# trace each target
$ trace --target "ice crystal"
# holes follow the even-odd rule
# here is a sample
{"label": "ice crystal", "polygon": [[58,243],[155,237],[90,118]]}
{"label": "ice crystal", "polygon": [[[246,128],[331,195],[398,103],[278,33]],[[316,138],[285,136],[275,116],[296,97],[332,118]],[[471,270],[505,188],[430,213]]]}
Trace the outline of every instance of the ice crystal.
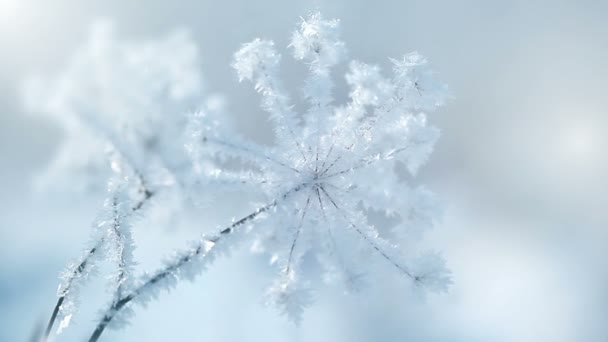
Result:
{"label": "ice crystal", "polygon": [[[399,230],[419,232],[431,226],[438,210],[431,193],[423,187],[408,186],[397,173],[395,164],[402,163],[413,175],[426,162],[439,135],[439,130],[428,124],[426,113],[443,104],[446,94],[446,87],[432,78],[426,60],[416,53],[408,54],[400,60],[393,60],[394,70],[391,78],[383,76],[379,67],[358,61],[350,62],[346,80],[351,89],[348,104],[334,105],[331,70],[347,56],[344,44],[339,38],[339,21],[324,19],[316,12],[302,21],[290,44],[295,58],[304,62],[309,68],[309,75],[304,81],[303,94],[310,106],[304,114],[297,113],[279,79],[280,56],[272,41],[257,39],[244,45],[235,55],[233,65],[241,81],[251,81],[261,97],[261,105],[274,124],[277,143],[272,147],[263,147],[240,137],[228,127],[224,127],[220,118],[202,115],[197,118],[200,127],[213,126],[213,129],[195,131],[193,146],[205,146],[217,157],[233,156],[242,160],[252,168],[241,175],[243,183],[256,183],[255,191],[261,192],[273,206],[264,219],[255,222],[254,232],[256,236],[255,249],[267,251],[280,269],[279,281],[270,290],[271,302],[281,307],[281,311],[298,321],[310,298],[308,284],[317,279],[318,267],[307,267],[308,260],[313,260],[327,273],[342,273],[340,277],[328,276],[324,279],[342,279],[349,288],[354,287],[364,274],[371,271],[374,258],[382,259],[416,284],[432,290],[444,290],[450,282],[449,273],[439,257],[427,258],[422,262],[415,253],[414,239],[385,240],[368,220],[367,209],[374,209],[398,216],[401,224],[393,228],[400,237]],[[194,160],[204,158],[199,153]]]}

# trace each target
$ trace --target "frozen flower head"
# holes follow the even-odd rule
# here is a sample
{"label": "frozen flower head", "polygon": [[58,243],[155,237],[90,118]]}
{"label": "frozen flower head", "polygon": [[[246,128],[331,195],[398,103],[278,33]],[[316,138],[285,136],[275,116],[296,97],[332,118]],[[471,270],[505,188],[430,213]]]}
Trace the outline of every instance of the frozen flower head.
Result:
{"label": "frozen flower head", "polygon": [[291,44],[293,48],[294,57],[299,60],[304,60],[315,64],[310,68],[316,72],[325,71],[342,60],[345,54],[344,43],[339,40],[339,19],[328,20],[324,20],[319,12],[310,15],[307,19],[302,19],[299,30],[296,30],[293,34]]}
{"label": "frozen flower head", "polygon": [[30,111],[47,114],[64,126],[65,142],[51,166],[49,181],[63,188],[91,188],[102,190],[110,171],[105,153],[108,147],[122,155],[124,161],[143,175],[159,164],[168,169],[174,169],[188,161],[182,147],[183,143],[177,139],[183,131],[187,120],[183,114],[201,103],[201,85],[198,50],[186,32],[178,30],[159,39],[135,41],[124,40],[117,37],[113,25],[105,20],[92,25],[87,43],[80,47],[61,72],[54,78],[29,80],[26,85],[25,99]]}
{"label": "frozen flower head", "polygon": [[[280,270],[277,282],[269,291],[269,300],[296,320],[310,301],[310,287],[320,280],[344,283],[348,289],[356,289],[367,274],[378,269],[390,269],[420,287],[435,291],[445,291],[450,283],[450,276],[440,256],[417,250],[415,242],[424,230],[430,227],[438,214],[436,202],[428,190],[406,184],[396,172],[401,164],[413,174],[425,163],[440,132],[429,124],[425,113],[443,104],[446,88],[431,77],[426,60],[416,53],[394,61],[393,76],[383,76],[380,67],[353,60],[346,76],[351,98],[346,104],[335,104],[332,95],[333,83],[330,70],[346,57],[345,48],[339,37],[339,21],[326,20],[317,12],[302,21],[290,44],[295,58],[304,62],[311,70],[304,83],[304,95],[309,105],[305,113],[296,113],[292,104],[278,77],[281,56],[270,41],[257,39],[243,46],[235,55],[234,67],[241,81],[251,81],[262,98],[262,108],[269,113],[275,129],[277,145],[267,149],[244,139],[221,125],[205,130],[205,120],[216,124],[219,120],[205,114],[196,118],[203,122],[194,136],[199,144],[220,158],[235,157],[244,161],[244,167],[251,166],[250,170],[224,174],[236,183],[252,185],[251,190],[261,192],[269,204],[264,210],[264,219],[255,222],[255,249],[267,252]],[[378,211],[394,218],[397,225],[374,227],[368,213]],[[218,180],[223,176],[216,173],[211,177]]]}

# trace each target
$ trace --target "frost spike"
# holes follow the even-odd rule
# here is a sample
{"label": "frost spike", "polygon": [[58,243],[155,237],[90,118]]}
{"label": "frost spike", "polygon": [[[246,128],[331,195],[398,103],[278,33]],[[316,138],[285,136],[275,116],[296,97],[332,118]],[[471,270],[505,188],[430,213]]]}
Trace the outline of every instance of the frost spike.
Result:
{"label": "frost spike", "polygon": [[[54,307],[50,318],[44,333],[42,337],[42,341],[47,341],[53,328],[55,322],[59,314],[67,296],[72,288],[73,282],[85,272],[86,268],[91,266],[92,258],[98,254],[100,249],[106,243],[104,235],[101,235],[99,239],[95,243],[94,247],[92,247],[85,252],[84,256],[77,266],[69,275],[63,288],[60,288],[58,299]],[[145,183],[141,183],[142,189],[144,193],[144,197],[133,206],[131,210],[135,213],[142,209],[143,205],[153,197],[153,193],[146,188],[145,187]]]}
{"label": "frost spike", "polygon": [[[203,237],[198,244],[158,271],[129,293],[114,301],[110,308],[105,312],[101,321],[97,325],[88,342],[93,342],[97,341],[110,322],[114,319],[117,313],[129,303],[141,295],[146,291],[156,291],[155,287],[164,280],[179,277],[176,273],[182,268],[193,261],[198,257],[205,257],[209,262],[213,261],[213,254],[217,249],[217,244],[224,240],[227,235],[234,233],[237,228],[252,221],[262,214],[272,209],[278,204],[276,200],[268,204],[257,209],[253,212],[219,231],[217,235],[210,237]],[[284,200],[303,189],[303,186],[298,186],[280,196],[280,200]],[[169,287],[174,283],[168,283]]]}
{"label": "frost spike", "polygon": [[324,20],[320,12],[310,14],[307,18],[302,18],[299,29],[293,33],[290,45],[293,49],[295,59],[306,61],[309,67],[309,74],[305,80],[303,92],[309,103],[310,108],[305,116],[307,129],[311,130],[310,135],[312,139],[310,144],[315,146],[314,154],[317,160],[320,152],[321,138],[325,133],[328,127],[327,123],[332,111],[330,105],[333,100],[332,93],[334,85],[330,72],[332,67],[341,61],[346,53],[343,42],[339,40],[339,19]]}
{"label": "frost spike", "polygon": [[234,61],[232,65],[236,70],[239,77],[239,81],[248,80],[254,83],[256,91],[262,95],[262,107],[269,113],[271,118],[276,124],[276,133],[279,139],[292,140],[304,158],[305,158],[301,143],[296,138],[295,132],[299,125],[299,121],[289,102],[289,98],[282,86],[277,76],[281,57],[274,48],[274,42],[266,40],[254,39],[252,42],[244,44],[234,55]]}

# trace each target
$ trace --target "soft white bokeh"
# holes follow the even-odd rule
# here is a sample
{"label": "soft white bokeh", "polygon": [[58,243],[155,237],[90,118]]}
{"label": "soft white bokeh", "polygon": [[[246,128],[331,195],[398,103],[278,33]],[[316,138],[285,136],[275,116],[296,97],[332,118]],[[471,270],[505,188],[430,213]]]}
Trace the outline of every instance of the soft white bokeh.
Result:
{"label": "soft white bokeh", "polygon": [[[264,260],[239,253],[217,264],[194,284],[185,284],[138,314],[131,327],[105,337],[114,341],[186,339],[195,336],[201,340],[402,341],[602,341],[608,337],[605,318],[608,314],[607,282],[608,202],[607,118],[608,56],[606,13],[608,6],[604,1],[386,1],[381,3],[364,1],[192,1],[177,3],[154,1],[81,1],[3,0],[0,27],[0,177],[0,239],[6,242],[0,251],[0,299],[5,313],[0,321],[0,340],[25,340],[37,322],[46,319],[53,304],[58,274],[67,259],[79,253],[98,203],[52,206],[53,199],[31,200],[26,194],[32,174],[44,167],[59,142],[59,130],[49,122],[22,115],[17,95],[18,81],[31,72],[56,70],[84,38],[90,21],[100,16],[116,19],[121,34],[133,38],[155,36],[179,26],[192,30],[201,48],[202,66],[210,90],[228,93],[227,106],[247,119],[238,125],[244,134],[267,144],[269,128],[253,94],[239,85],[228,64],[238,45],[255,37],[286,37],[275,42],[283,47],[296,19],[319,6],[328,17],[341,17],[350,51],[364,62],[388,66],[384,56],[397,56],[415,49],[426,55],[455,97],[432,121],[443,130],[436,152],[419,174],[448,204],[446,216],[428,244],[440,245],[454,275],[455,286],[448,295],[428,297],[425,301],[407,296],[406,285],[381,280],[359,297],[324,292],[298,329],[261,304],[260,296],[272,275]],[[137,252],[143,267],[154,267],[156,260],[198,233],[153,227]],[[92,306],[63,337],[76,341],[88,334],[103,288],[90,288],[86,295]],[[286,59],[284,67],[294,70],[287,82],[290,87],[299,87],[305,71]],[[226,206],[213,218],[199,220],[202,227],[212,227],[235,214]],[[347,97],[346,81],[338,86],[338,96]]]}

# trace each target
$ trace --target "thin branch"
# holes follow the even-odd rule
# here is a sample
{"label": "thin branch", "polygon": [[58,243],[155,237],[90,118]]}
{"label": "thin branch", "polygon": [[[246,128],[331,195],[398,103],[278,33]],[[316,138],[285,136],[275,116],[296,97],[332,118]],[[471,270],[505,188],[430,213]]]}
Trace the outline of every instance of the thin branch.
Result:
{"label": "thin branch", "polygon": [[89,260],[97,251],[101,246],[103,239],[101,239],[97,244],[88,251],[83,259],[67,280],[66,286],[59,296],[48,323],[41,341],[47,341],[51,331],[55,322],[60,309],[65,299],[71,288],[72,283],[74,279],[78,277],[84,270],[88,264]]}
{"label": "thin branch", "polygon": [[329,166],[320,173],[319,177],[321,177],[325,175],[341,158],[342,156],[340,155],[335,158],[335,159]]}
{"label": "thin branch", "polygon": [[337,210],[344,218],[349,224],[363,239],[367,243],[378,253],[391,264],[404,274],[414,280],[418,279],[405,267],[394,260],[385,252],[366,234],[353,222],[349,219],[344,211],[340,208],[323,187],[321,189],[325,195],[329,198],[331,202]]}
{"label": "thin branch", "polygon": [[327,179],[359,169],[370,165],[382,159],[388,158],[393,156],[393,155],[406,149],[408,147],[402,147],[404,148],[394,149],[388,152],[383,155],[383,153],[369,155],[359,160],[359,163],[351,167],[326,175],[327,171],[340,159],[339,155],[334,162],[319,176],[325,176],[320,179]]}
{"label": "thin branch", "polygon": [[332,173],[328,175],[323,175],[325,176],[321,179],[328,179],[337,176],[353,171],[357,169],[362,168],[373,162],[371,161],[366,161],[368,162],[362,161],[361,164],[356,165],[343,170]]}
{"label": "thin branch", "polygon": [[[337,245],[333,236],[333,234],[326,213],[319,189],[319,186],[316,186],[315,189],[317,196],[319,204],[323,219],[326,224],[327,228],[328,236],[332,244],[333,250],[337,252]],[[338,252],[338,256],[340,260],[341,258]]]}
{"label": "thin branch", "polygon": [[403,151],[409,148],[409,146],[403,146],[405,147],[397,148],[385,153],[373,154],[363,158],[359,160],[359,163],[353,166],[324,176],[322,179],[327,179],[343,174],[371,165],[381,160],[393,157],[394,155]]}
{"label": "thin branch", "polygon": [[323,219],[326,224],[328,237],[330,241],[331,245],[331,249],[328,253],[335,254],[336,257],[340,266],[348,272],[351,273],[347,266],[336,242],[333,234],[331,226],[327,218],[326,213],[322,199],[319,189],[319,185],[315,187]]}
{"label": "thin branch", "polygon": [[[90,260],[100,249],[104,242],[104,238],[102,237],[96,242],[95,246],[88,250],[83,259],[70,275],[66,282],[66,286],[65,287],[59,296],[55,305],[48,323],[43,337],[42,338],[42,342],[47,342],[62,305],[70,291],[74,280],[83,273]],[[154,192],[145,187],[145,183],[142,178],[140,178],[144,196],[132,209],[133,213],[142,209],[143,205],[147,202],[154,196]]]}
{"label": "thin branch", "polygon": [[208,142],[212,143],[235,150],[248,153],[253,157],[264,159],[271,162],[283,167],[291,170],[297,173],[300,173],[300,171],[284,162],[268,155],[264,153],[244,146],[240,146],[236,144],[226,141],[214,138],[202,137],[203,142]]}
{"label": "thin branch", "polygon": [[[295,145],[302,156],[304,161],[308,160],[302,147],[303,144],[298,141],[297,136],[292,128],[287,121],[283,120],[282,123],[287,130],[291,136]],[[262,65],[261,69],[268,85],[267,87],[272,91],[270,92],[277,94],[281,94],[281,87],[276,85],[274,79],[266,72],[266,68]],[[290,117],[295,117],[295,113],[290,109],[290,106],[285,103],[281,103],[281,101],[276,102],[281,108],[282,114],[277,116],[280,118]],[[268,97],[265,92],[261,92],[262,96]],[[271,110],[266,110],[271,113],[271,117],[274,115]],[[281,95],[276,96],[276,98],[280,99]],[[286,98],[287,98],[287,95],[282,95]]]}
{"label": "thin branch", "polygon": [[[396,95],[391,97],[390,101],[380,106],[372,116],[368,116],[366,120],[370,122],[370,124],[365,131],[371,132],[380,121],[385,115],[390,112],[394,109],[401,103],[403,102],[404,98],[402,95]],[[399,89],[396,89],[397,94]]]}
{"label": "thin branch", "polygon": [[116,237],[116,248],[119,254],[118,259],[118,270],[117,287],[115,291],[115,297],[119,298],[122,292],[128,275],[127,274],[128,261],[126,259],[125,250],[126,246],[124,241],[125,237],[124,233],[121,230],[122,226],[120,220],[120,215],[118,209],[118,203],[116,197],[113,200],[114,215],[112,227],[112,231]]}
{"label": "thin branch", "polygon": [[249,186],[265,184],[271,184],[275,182],[270,179],[263,178],[259,174],[252,172],[245,173],[233,172],[229,172],[221,171],[221,177],[216,178],[212,177],[204,182],[197,180],[192,183],[197,185],[208,184],[229,186],[240,185],[245,185]]}
{"label": "thin branch", "polygon": [[337,186],[331,183],[323,182],[325,183],[321,183],[320,186],[325,187],[330,187],[335,190],[342,193],[342,194],[347,195],[352,189],[352,184],[351,187],[344,189]]}
{"label": "thin branch", "polygon": [[412,147],[410,145],[406,145],[406,146],[401,147],[393,149],[393,150],[387,153],[385,158],[391,158],[397,154],[407,150]]}
{"label": "thin branch", "polygon": [[153,197],[154,193],[146,187],[142,186],[141,192],[142,190],[144,197],[139,201],[136,204],[132,209],[133,212],[136,212],[142,208],[145,203]]}
{"label": "thin branch", "polygon": [[276,201],[272,203],[258,209],[252,213],[235,222],[231,225],[220,231],[216,237],[202,240],[201,243],[188,254],[175,261],[159,271],[153,276],[128,294],[118,298],[114,301],[104,315],[102,319],[97,325],[93,333],[89,339],[89,342],[96,342],[100,337],[110,323],[122,308],[143,293],[147,288],[151,287],[175,273],[179,269],[200,255],[205,255],[209,253],[213,247],[209,249],[205,249],[205,243],[212,242],[214,245],[219,242],[222,236],[229,234],[236,228],[252,220],[261,214],[276,206]]}
{"label": "thin branch", "polygon": [[319,191],[319,187],[315,185],[315,189],[319,203],[321,214],[322,212],[322,216],[326,222],[328,222],[322,199]]}
{"label": "thin branch", "polygon": [[333,150],[335,145],[335,142],[332,142],[332,144],[329,149],[327,154],[324,159],[322,165],[318,168],[322,170],[323,170],[327,162],[327,161]]}
{"label": "thin branch", "polygon": [[[220,231],[215,237],[202,239],[198,246],[192,250],[189,254],[185,255],[157,272],[154,276],[147,280],[128,294],[115,301],[105,313],[101,321],[99,322],[89,340],[89,342],[96,342],[116,315],[122,308],[140,295],[146,289],[153,286],[173,274],[182,267],[190,262],[197,257],[207,255],[220,242],[222,237],[233,232],[239,227],[253,220],[261,214],[270,210],[278,205],[276,200],[268,204],[259,208],[253,212],[228,226]],[[305,188],[308,184],[302,184],[295,187],[281,196],[281,200],[284,200],[293,194]],[[210,242],[213,243],[211,247],[205,248],[205,244]]]}
{"label": "thin branch", "polygon": [[293,240],[291,246],[289,254],[288,261],[285,273],[288,274],[290,269],[294,250],[296,246],[299,237],[303,224],[310,202],[311,196],[309,195],[307,199],[305,207],[303,210],[298,227],[297,227],[295,235]]}

